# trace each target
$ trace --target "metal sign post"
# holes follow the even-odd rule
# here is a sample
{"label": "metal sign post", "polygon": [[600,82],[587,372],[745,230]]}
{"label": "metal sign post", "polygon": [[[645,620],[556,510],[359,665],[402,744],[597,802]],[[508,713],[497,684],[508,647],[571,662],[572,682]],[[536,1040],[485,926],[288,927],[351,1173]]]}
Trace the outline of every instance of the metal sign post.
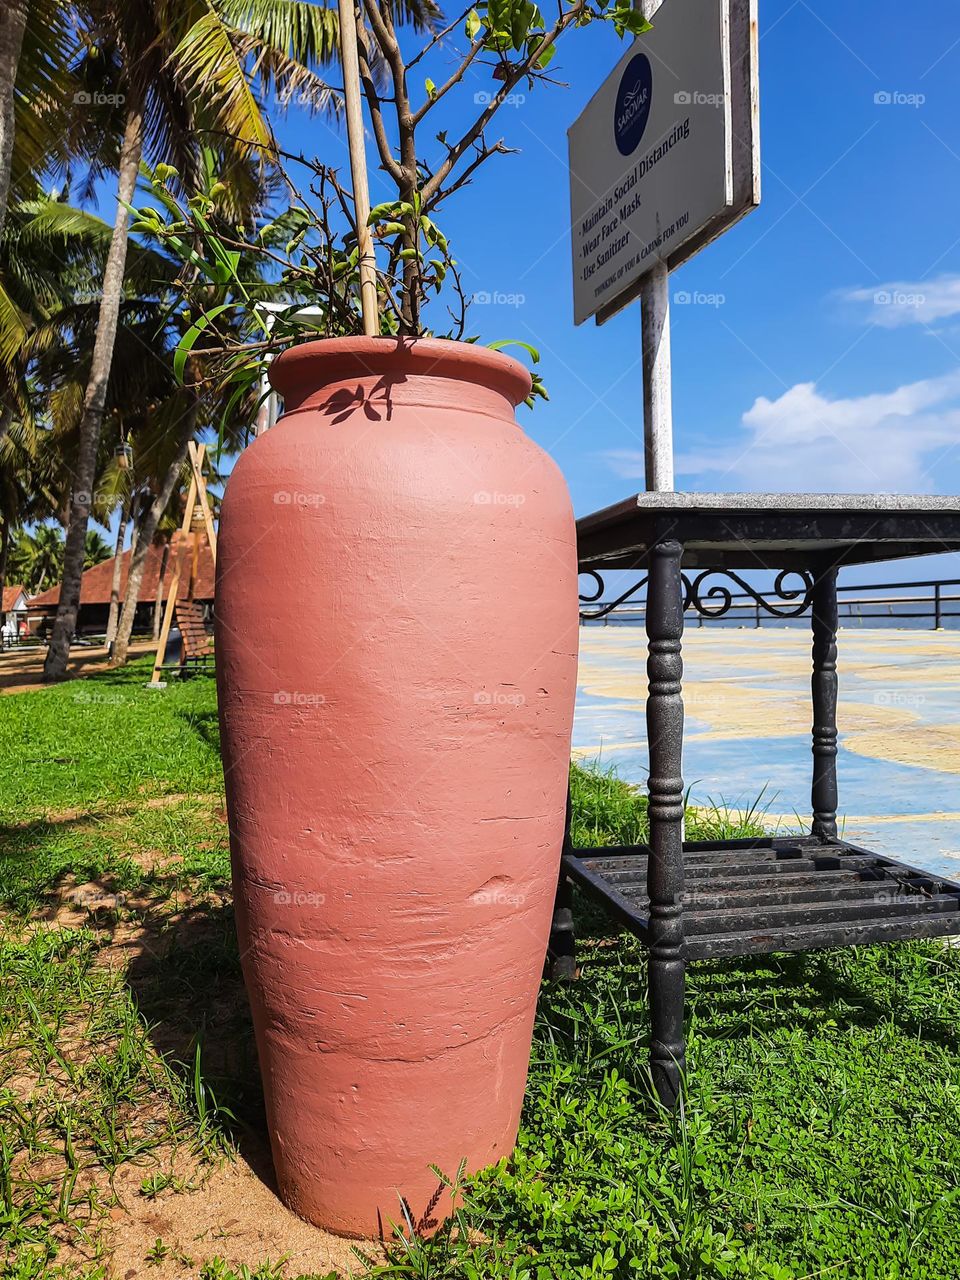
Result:
{"label": "metal sign post", "polygon": [[665,264],[658,264],[644,280],[641,299],[645,487],[649,491],[674,491],[671,348],[670,331],[669,269]]}
{"label": "metal sign post", "polygon": [[[647,491],[673,491],[674,485],[669,279],[669,266],[659,261],[642,283],[641,304],[645,484]],[[645,19],[651,21],[663,0],[640,0],[639,7]]]}

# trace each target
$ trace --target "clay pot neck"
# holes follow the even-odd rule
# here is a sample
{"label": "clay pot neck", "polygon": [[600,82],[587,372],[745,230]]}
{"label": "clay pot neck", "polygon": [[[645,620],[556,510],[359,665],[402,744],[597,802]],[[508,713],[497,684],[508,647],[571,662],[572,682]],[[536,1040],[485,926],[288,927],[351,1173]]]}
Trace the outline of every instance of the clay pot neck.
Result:
{"label": "clay pot neck", "polygon": [[270,382],[284,398],[285,416],[307,411],[320,414],[335,422],[360,412],[373,421],[389,421],[398,407],[421,407],[473,412],[513,421],[516,406],[529,394],[531,379],[524,365],[483,346],[430,339],[341,338],[301,344],[283,353],[270,368]]}

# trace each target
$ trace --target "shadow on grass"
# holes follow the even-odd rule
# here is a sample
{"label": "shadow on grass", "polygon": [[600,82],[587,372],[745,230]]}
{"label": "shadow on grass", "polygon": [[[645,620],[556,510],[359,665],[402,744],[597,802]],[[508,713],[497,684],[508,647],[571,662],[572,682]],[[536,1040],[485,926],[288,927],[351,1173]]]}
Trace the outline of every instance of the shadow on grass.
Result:
{"label": "shadow on grass", "polygon": [[124,947],[128,957],[126,979],[155,1047],[190,1084],[198,1045],[204,1083],[223,1124],[258,1177],[276,1192],[251,1015],[242,975],[232,904],[206,903],[177,912],[172,918],[161,913],[146,917],[139,935]]}
{"label": "shadow on grass", "polygon": [[55,901],[68,872],[86,879],[99,874],[113,858],[90,847],[90,828],[100,815],[92,811],[77,810],[51,817],[39,818],[20,824],[0,825],[0,908],[25,916],[34,911],[42,918],[50,919],[49,904]]}
{"label": "shadow on grass", "polygon": [[216,711],[190,713],[186,711],[178,711],[177,715],[189,728],[219,755],[221,754],[219,718]]}
{"label": "shadow on grass", "polygon": [[95,812],[78,810],[43,818],[36,819],[22,823],[0,825],[0,858],[28,854],[39,844],[55,836],[88,823],[98,816]]}
{"label": "shadow on grass", "polygon": [[68,819],[35,821],[19,827],[0,827],[0,906],[11,912],[10,924],[66,930],[95,929],[100,943],[97,963],[120,967],[153,1046],[183,1080],[188,1097],[195,1099],[193,1071],[198,1044],[205,1096],[201,1101],[230,1135],[255,1173],[274,1191],[275,1187],[250,1011],[242,975],[229,884],[218,876],[208,892],[199,892],[192,874],[182,869],[145,870],[141,861],[118,856],[116,833],[107,827],[102,840],[91,841],[91,814],[82,813]]}
{"label": "shadow on grass", "polygon": [[[903,1036],[937,1045],[953,1053],[960,1051],[960,1026],[937,1013],[935,1001],[940,977],[934,967],[949,955],[940,951],[938,941],[883,944],[868,948],[769,954],[690,963],[687,972],[687,1020],[695,1019],[699,1037],[718,1041],[754,1034],[762,1036],[797,1028],[822,1031],[830,1027],[870,1030],[891,1022]],[[576,920],[581,977],[569,990],[604,994],[616,1002],[623,1018],[646,1028],[647,953],[629,934],[622,932],[589,901],[578,900]],[[912,958],[926,959],[922,994],[911,988],[905,970]],[[632,1009],[620,999],[626,989],[641,994],[642,1008]]]}
{"label": "shadow on grass", "polygon": [[[714,1039],[731,1038],[750,1034],[769,1035],[782,1030],[805,1028],[822,1032],[832,1027],[868,1030],[892,1023],[904,1037],[940,1046],[955,1054],[960,1048],[960,1032],[949,1020],[916,1009],[902,992],[894,976],[883,981],[871,957],[851,974],[851,952],[838,950],[747,957],[726,961],[700,962],[690,967],[691,1004],[697,1014],[699,1035]],[[937,944],[907,942],[886,944],[886,949],[928,948]],[[938,976],[931,973],[929,983],[935,984]],[[866,949],[858,949],[857,954],[864,958]]]}

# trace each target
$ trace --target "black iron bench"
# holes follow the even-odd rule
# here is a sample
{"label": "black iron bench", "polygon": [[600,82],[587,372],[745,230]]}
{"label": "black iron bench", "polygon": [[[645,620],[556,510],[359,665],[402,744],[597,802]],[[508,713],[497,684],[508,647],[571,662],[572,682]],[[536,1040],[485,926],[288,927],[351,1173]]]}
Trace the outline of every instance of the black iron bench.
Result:
{"label": "black iron bench", "polygon": [[[659,1096],[669,1106],[677,1099],[684,1065],[684,988],[686,963],[692,960],[960,934],[960,885],[839,839],[837,823],[837,571],[844,566],[960,549],[960,499],[878,496],[642,494],[578,521],[579,566],[595,586],[581,595],[584,619],[599,619],[646,587],[645,623],[648,641],[646,722],[650,767],[648,785],[649,845],[577,850],[565,839],[549,957],[553,977],[567,980],[576,974],[572,893],[576,885],[648,946],[652,1077]],[[684,842],[682,647],[684,614],[721,618],[733,605],[730,581],[773,617],[810,615],[812,628],[812,823],[810,836]],[[739,573],[760,568],[779,571],[773,596],[755,592]],[[611,569],[644,570],[610,600],[603,573]]]}

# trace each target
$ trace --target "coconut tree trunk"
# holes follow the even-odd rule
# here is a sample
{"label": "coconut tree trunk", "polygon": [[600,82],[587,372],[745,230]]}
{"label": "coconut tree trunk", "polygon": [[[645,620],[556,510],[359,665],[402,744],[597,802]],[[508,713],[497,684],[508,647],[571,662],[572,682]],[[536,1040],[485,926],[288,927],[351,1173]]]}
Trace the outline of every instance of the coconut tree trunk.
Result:
{"label": "coconut tree trunk", "polygon": [[166,510],[182,472],[187,456],[189,443],[195,434],[199,405],[199,400],[194,396],[193,403],[183,419],[177,451],[168,468],[161,488],[147,512],[139,531],[137,548],[131,555],[125,598],[111,659],[112,665],[123,665],[126,661],[147,557],[160,520]]}
{"label": "coconut tree trunk", "polygon": [[123,550],[129,518],[132,498],[128,498],[123,505],[116,543],[113,566],[110,603],[105,641],[108,649],[111,647],[116,635],[120,602],[120,586],[122,571]]}
{"label": "coconut tree trunk", "polygon": [[0,235],[4,226],[10,185],[15,127],[15,85],[20,55],[27,18],[27,0],[7,0],[0,12]]}
{"label": "coconut tree trunk", "polygon": [[99,310],[96,337],[80,426],[80,441],[70,505],[59,605],[44,667],[44,679],[49,681],[63,680],[66,674],[70,642],[77,625],[84,555],[84,545],[96,476],[96,463],[119,316],[127,251],[128,204],[133,200],[143,146],[143,109],[138,97],[128,97],[126,122],[120,157],[117,212],[103,279],[103,293]]}

